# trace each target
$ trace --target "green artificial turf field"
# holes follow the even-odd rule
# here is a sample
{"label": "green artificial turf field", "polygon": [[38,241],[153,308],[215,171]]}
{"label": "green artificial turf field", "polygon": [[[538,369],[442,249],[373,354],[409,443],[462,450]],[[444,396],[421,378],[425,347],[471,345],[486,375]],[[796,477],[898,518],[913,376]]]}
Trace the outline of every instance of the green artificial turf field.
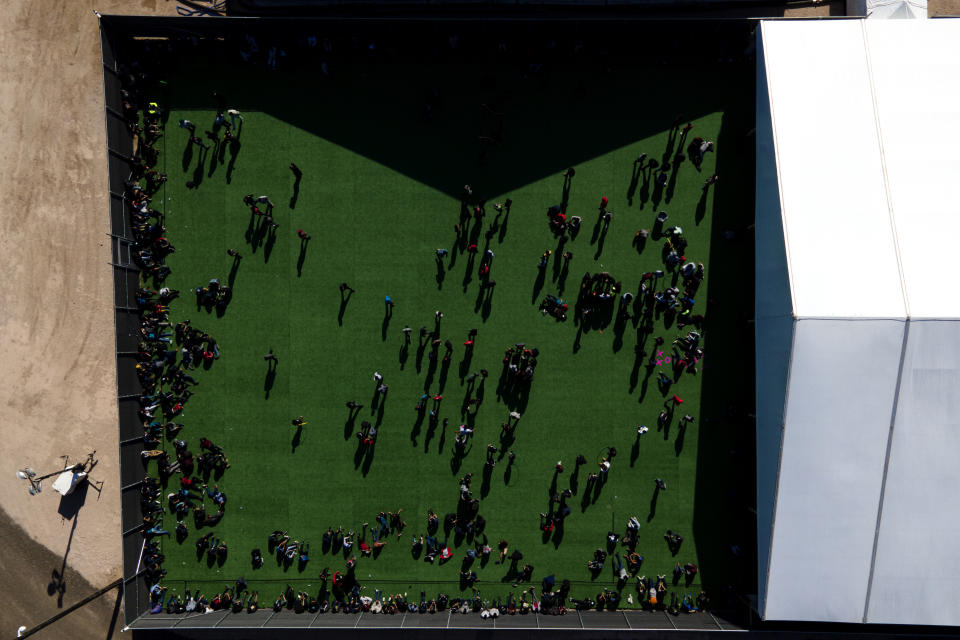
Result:
{"label": "green artificial turf field", "polygon": [[[683,162],[667,202],[653,203],[654,185],[631,184],[631,166],[639,153],[663,157],[672,120],[681,112],[695,124],[690,135],[717,141],[726,108],[742,99],[724,76],[708,68],[668,68],[639,61],[599,76],[594,68],[572,68],[551,77],[528,76],[515,68],[363,63],[335,68],[331,77],[258,70],[230,71],[200,62],[168,77],[170,107],[161,160],[170,179],[154,200],[163,201],[169,238],[176,248],[167,285],[182,291],[170,314],[214,335],[222,349],[219,361],[193,375],[201,382],[183,413],[183,436],[196,454],[203,436],[223,447],[233,466],[216,483],[228,496],[226,515],[214,529],[194,530],[183,544],[162,538],[170,589],[202,587],[208,594],[244,575],[264,604],[288,584],[316,592],[323,567],[343,571],[346,555],[323,553],[320,536],[329,526],[356,530],[381,512],[402,509],[407,527],[374,558],[359,558],[356,578],[371,591],[459,594],[458,575],[468,542],[454,546],[454,560],[442,566],[411,558],[411,535],[426,534],[426,510],[456,512],[459,477],[470,471],[491,547],[504,538],[534,566],[533,585],[549,574],[571,580],[576,598],[615,586],[612,556],[595,579],[585,566],[611,529],[622,535],[631,515],[642,521],[637,551],[645,557],[642,575],[671,574],[675,561],[700,563],[702,577],[720,568],[702,562],[702,538],[694,535],[694,508],[697,479],[702,375],[684,375],[670,391],[684,398],[666,432],[656,429],[665,396],[657,387],[657,371],[636,355],[636,320],[581,332],[572,312],[582,273],[607,271],[635,293],[642,273],[662,268],[660,242],[652,238],[641,253],[631,244],[638,228],[653,229],[656,212],[664,209],[689,239],[688,259],[708,265],[694,313],[704,313],[711,276],[713,193],[701,200],[701,187],[725,149],[706,155],[702,173]],[[469,229],[483,253],[491,229],[493,296],[482,298],[476,263],[454,241],[464,183],[488,203],[482,229]],[[197,134],[213,126],[212,87],[245,114],[239,144],[201,154],[176,123],[182,117],[197,123]],[[540,350],[535,378],[526,401],[497,396],[504,351],[518,341]],[[562,200],[563,168],[576,166],[566,214],[583,216],[583,229],[565,248],[575,256],[565,271],[545,211]],[[468,455],[457,462],[453,443],[467,390],[465,374],[489,369]],[[555,487],[576,489],[562,533],[545,540],[537,516],[547,509],[557,460],[566,466]],[[306,569],[284,568],[267,555],[267,536],[277,528],[312,546]],[[521,412],[512,465],[504,458],[485,476],[485,446],[499,443],[499,427],[513,408]],[[431,361],[418,346],[418,327],[434,328],[434,310],[442,310],[441,338],[456,345],[450,365]],[[234,297],[223,315],[198,308],[190,291],[215,277],[233,287]],[[473,564],[483,596],[506,596],[516,578],[492,560]],[[274,236],[257,227],[241,198],[247,193],[270,195],[279,227]],[[230,554],[222,567],[197,560],[194,541],[209,530],[229,544]],[[444,395],[439,414],[450,425],[434,429],[413,410],[423,393]],[[586,479],[611,445],[619,451],[600,493],[584,493]],[[548,292],[566,297],[572,311],[566,323],[541,315],[537,306]],[[381,424],[375,450],[360,453],[355,435],[361,419]],[[698,503],[699,532],[724,519],[722,504]],[[433,86],[441,87],[443,102],[430,123],[422,116],[423,98]],[[683,332],[659,319],[643,347],[651,352],[656,335],[670,342]],[[607,234],[595,227],[601,195],[609,198],[613,217]],[[374,371],[382,372],[390,391],[379,411],[374,409]],[[668,528],[686,539],[674,558],[663,539]],[[479,329],[471,361],[464,363],[464,341],[470,328]],[[486,147],[477,138],[496,130],[503,121],[502,143]],[[258,546],[266,556],[264,568],[251,570],[249,552]],[[678,421],[685,412],[698,418],[679,439]],[[348,423],[347,400],[364,404],[355,423]],[[343,307],[338,286],[344,280],[357,290]],[[280,359],[274,376],[262,357],[271,347]],[[496,216],[492,203],[513,199],[509,215]],[[708,323],[704,371],[710,372],[713,345]],[[301,414],[309,421],[297,439],[290,420]],[[294,203],[292,161],[304,174]],[[233,274],[227,248],[237,248],[244,257]],[[401,328],[413,327],[413,345],[404,354]],[[539,272],[537,262],[547,248],[555,251],[547,268]],[[438,272],[435,249],[451,250]],[[657,476],[668,486],[652,504]],[[302,252],[297,228],[313,236]],[[397,303],[385,320],[385,294]],[[573,474],[577,454],[588,462]],[[637,439],[639,422],[651,430]]]}

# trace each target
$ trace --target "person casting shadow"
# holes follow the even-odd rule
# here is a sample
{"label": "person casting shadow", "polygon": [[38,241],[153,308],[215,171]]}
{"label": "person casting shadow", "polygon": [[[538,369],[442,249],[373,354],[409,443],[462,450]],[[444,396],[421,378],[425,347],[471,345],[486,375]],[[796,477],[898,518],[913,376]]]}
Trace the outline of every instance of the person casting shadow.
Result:
{"label": "person casting shadow", "polygon": [[343,322],[343,317],[348,303],[354,291],[346,282],[342,282],[339,286],[341,301],[338,316],[338,325],[342,326]]}

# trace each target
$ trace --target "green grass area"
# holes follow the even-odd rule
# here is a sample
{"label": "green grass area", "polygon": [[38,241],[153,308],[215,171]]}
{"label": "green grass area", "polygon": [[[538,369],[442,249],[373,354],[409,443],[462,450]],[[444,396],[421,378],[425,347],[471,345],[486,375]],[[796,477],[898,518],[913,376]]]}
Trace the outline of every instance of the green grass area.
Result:
{"label": "green grass area", "polygon": [[[659,242],[651,240],[640,254],[632,244],[636,230],[653,227],[657,210],[664,209],[689,238],[688,259],[709,264],[713,197],[700,206],[702,180],[714,172],[715,154],[708,154],[701,174],[686,161],[679,171],[671,200],[655,207],[631,181],[631,167],[639,152],[663,156],[672,119],[682,111],[695,123],[691,136],[718,139],[728,89],[723,76],[707,70],[646,67],[640,62],[597,77],[594,69],[572,69],[562,78],[528,78],[511,68],[467,69],[423,65],[414,75],[430,81],[409,83],[410,70],[375,64],[341,67],[331,80],[281,72],[226,72],[203,64],[169,78],[171,104],[162,160],[170,178],[154,202],[163,201],[169,238],[176,248],[167,285],[182,291],[170,314],[174,321],[187,319],[219,340],[221,356],[210,369],[193,374],[202,382],[185,408],[183,436],[197,454],[201,436],[223,446],[232,466],[217,483],[228,496],[226,517],[212,530],[231,547],[223,567],[196,561],[194,526],[184,544],[163,538],[167,583],[176,591],[201,585],[209,593],[243,574],[265,602],[287,584],[315,591],[320,569],[343,570],[345,557],[322,554],[321,535],[329,526],[355,529],[381,512],[402,509],[407,528],[399,540],[393,535],[379,557],[358,559],[357,579],[371,590],[459,593],[458,573],[468,542],[456,547],[453,561],[438,567],[410,557],[411,535],[425,533],[428,508],[443,514],[457,510],[458,477],[470,471],[491,546],[503,537],[534,566],[533,585],[550,573],[573,582],[572,596],[583,597],[615,584],[611,560],[595,580],[585,566],[611,529],[622,534],[629,516],[643,521],[638,552],[646,558],[641,574],[670,574],[676,561],[701,563],[693,527],[702,377],[686,375],[670,390],[685,399],[666,434],[655,426],[664,401],[655,376],[635,354],[636,324],[579,332],[572,316],[564,324],[541,315],[537,306],[547,293],[564,294],[572,308],[583,272],[607,271],[635,293],[642,273],[662,268]],[[484,459],[511,407],[496,394],[504,350],[518,341],[540,350],[539,365],[517,430],[514,465],[500,461],[484,481]],[[489,203],[482,232],[494,221],[493,203],[513,199],[510,216],[500,216],[492,235],[494,294],[486,305],[479,296],[479,277],[453,243],[461,204],[456,196],[465,182]],[[214,85],[245,113],[239,148],[201,155],[175,123],[185,118],[210,129],[215,112],[205,104]],[[562,168],[576,166],[567,212],[584,217],[582,232],[564,247],[575,254],[564,285],[553,260],[538,283],[539,255],[559,246],[547,223],[546,208],[561,201]],[[556,479],[559,490],[569,487],[576,455],[587,456],[561,539],[543,540],[538,513],[547,510],[555,462],[562,460],[567,470]],[[460,466],[454,462],[453,442],[467,390],[462,374],[489,369],[471,450]],[[311,544],[311,560],[304,571],[282,568],[269,556],[262,570],[250,570],[250,549],[267,550],[267,535],[276,528]],[[238,248],[244,257],[233,279],[234,299],[222,316],[197,308],[189,291],[216,276],[226,285],[232,267],[226,249]],[[449,368],[418,357],[417,328],[434,324],[434,310],[442,310],[441,336],[457,345]],[[267,193],[276,204],[277,236],[258,239],[242,197]],[[505,566],[475,563],[483,596],[505,595],[514,588]],[[440,418],[450,418],[446,430],[418,423],[414,407],[423,392],[444,394]],[[619,451],[601,493],[584,500],[585,479],[611,445]],[[478,138],[498,122],[479,105],[494,100],[504,119],[503,140],[478,163]],[[362,419],[383,422],[373,453],[358,457],[357,427]],[[444,103],[431,123],[421,118],[422,95],[431,82],[443,87]],[[613,218],[600,250],[593,238],[600,196],[609,197]],[[390,386],[382,414],[371,411],[376,370]],[[667,528],[686,536],[681,552],[674,558],[663,539]],[[479,329],[471,363],[462,366],[464,341],[470,328]],[[669,344],[681,332],[659,321],[645,348],[659,335]],[[269,380],[263,356],[271,347],[280,357],[275,378]],[[478,89],[466,80],[484,72],[497,79],[492,88]],[[678,442],[677,421],[686,412],[699,418]],[[347,423],[347,399],[365,404],[354,426]],[[294,209],[292,160],[305,172]],[[301,414],[309,421],[296,447],[291,419]],[[441,246],[451,251],[439,279],[433,251]],[[340,318],[342,280],[356,289]],[[413,327],[413,344],[403,360],[403,325]],[[656,476],[668,486],[651,509]],[[695,311],[704,314],[710,268]],[[397,302],[391,318],[385,322],[384,295]],[[313,236],[302,255],[298,227]],[[721,506],[697,518],[722,520]],[[646,423],[651,431],[637,440],[637,423]]]}

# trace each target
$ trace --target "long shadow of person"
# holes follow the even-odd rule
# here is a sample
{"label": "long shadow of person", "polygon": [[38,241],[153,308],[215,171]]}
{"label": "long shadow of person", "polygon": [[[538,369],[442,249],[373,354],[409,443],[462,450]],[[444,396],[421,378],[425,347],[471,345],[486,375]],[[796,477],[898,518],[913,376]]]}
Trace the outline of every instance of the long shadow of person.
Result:
{"label": "long shadow of person", "polygon": [[251,214],[245,234],[245,241],[251,246],[251,250],[255,253],[257,246],[257,241],[258,225],[257,227],[258,217],[253,212],[251,207]]}
{"label": "long shadow of person", "polygon": [[357,415],[353,410],[350,410],[348,417],[344,424],[344,441],[348,440],[355,431],[355,422]]}
{"label": "long shadow of person", "polygon": [[383,319],[381,329],[382,341],[386,341],[389,326],[392,316],[391,307],[388,305]]}
{"label": "long shadow of person", "polygon": [[192,162],[193,152],[193,143],[188,139],[186,146],[183,152],[182,159],[182,169],[185,174],[188,170]]}
{"label": "long shadow of person", "polygon": [[268,262],[277,239],[276,232],[276,228],[271,224],[269,225],[263,222],[262,226],[267,227],[266,236],[266,241],[264,247],[264,264],[269,263]]}
{"label": "long shadow of person", "polygon": [[342,289],[340,293],[341,298],[339,310],[338,315],[338,325],[341,326],[343,325],[343,318],[349,301],[352,295],[352,289],[348,289],[345,293]]}
{"label": "long shadow of person", "polygon": [[438,290],[442,290],[443,283],[446,274],[446,270],[441,257],[436,257],[436,279]]}
{"label": "long shadow of person", "polygon": [[265,377],[264,383],[265,399],[269,399],[271,391],[274,385],[276,376],[276,367],[269,367]]}
{"label": "long shadow of person", "polygon": [[424,438],[424,453],[428,453],[430,443],[436,434],[438,419],[436,415],[431,415],[428,421],[428,426]]}
{"label": "long shadow of person", "polygon": [[652,194],[651,203],[655,209],[659,204],[663,198],[665,184],[662,181],[658,173],[658,177],[655,181],[654,189]]}
{"label": "long shadow of person", "polygon": [[476,252],[470,252],[468,257],[462,284],[463,292],[467,291],[470,282],[472,282],[474,268],[476,257]]}
{"label": "long shadow of person", "polygon": [[440,372],[438,380],[438,393],[443,393],[447,380],[449,372],[451,361],[450,357],[443,357],[442,363]]}
{"label": "long shadow of person", "polygon": [[603,212],[601,211],[597,218],[597,219],[593,228],[590,243],[591,245],[595,244],[600,236],[603,222]]}
{"label": "long shadow of person", "polygon": [[660,491],[660,486],[656,485],[653,495],[650,502],[650,510],[647,519],[649,523],[655,516],[657,505],[657,503]]}
{"label": "long shadow of person", "polygon": [[227,184],[230,184],[232,179],[232,174],[235,168],[237,158],[241,149],[241,144],[237,136],[230,144],[230,151],[231,157],[227,167],[226,176],[226,180]]}
{"label": "long shadow of person", "polygon": [[680,425],[679,425],[674,447],[676,456],[679,457],[681,453],[683,448],[687,423],[686,421],[681,421]]}
{"label": "long shadow of person", "polygon": [[309,236],[305,238],[301,238],[300,249],[297,264],[297,273],[298,277],[301,277],[302,271],[306,256],[308,244],[310,239]]}
{"label": "long shadow of person", "polygon": [[653,170],[660,164],[655,160],[651,160],[641,171],[641,177],[642,181],[639,192],[639,196],[640,204],[639,208],[643,209],[644,205],[650,200],[650,184],[653,174]]}
{"label": "long shadow of person", "polygon": [[514,473],[514,469],[513,460],[509,460],[503,477],[503,481],[505,486],[509,486],[512,479]]}
{"label": "long shadow of person", "polygon": [[636,192],[643,169],[643,163],[635,160],[631,172],[631,180],[626,194],[628,206],[632,206],[634,196]]}
{"label": "long shadow of person", "polygon": [[669,204],[673,197],[675,189],[681,162],[677,159],[675,159],[667,186],[665,192],[664,202]]}
{"label": "long shadow of person", "polygon": [[233,289],[240,264],[241,259],[239,255],[234,256],[230,271],[228,277],[228,286]]}
{"label": "long shadow of person", "polygon": [[302,425],[298,426],[291,442],[291,446],[292,448],[291,453],[295,453],[297,448],[301,443],[302,439],[303,429]]}
{"label": "long shadow of person", "polygon": [[486,294],[484,298],[481,313],[481,318],[483,322],[486,322],[492,311],[492,303],[494,291],[494,286],[487,286],[485,290]]}
{"label": "long shadow of person", "polygon": [[363,476],[367,476],[369,473],[374,459],[375,449],[375,443],[367,446],[361,470]]}
{"label": "long shadow of person", "polygon": [[560,208],[560,212],[566,212],[569,200],[571,186],[572,184],[572,176],[568,175],[564,175]]}
{"label": "long shadow of person", "polygon": [[444,418],[442,425],[441,433],[438,444],[438,455],[442,455],[446,441],[447,430],[448,420]]}
{"label": "long shadow of person", "polygon": [[646,355],[640,344],[635,345],[635,357],[629,380],[630,387],[629,385],[628,393],[633,393],[637,386],[639,379],[639,373],[641,366],[643,357]]}
{"label": "long shadow of person", "polygon": [[225,158],[226,150],[228,146],[228,141],[225,140],[219,143],[218,152],[216,157],[218,162],[223,165]]}
{"label": "long shadow of person", "polygon": [[484,464],[482,475],[482,481],[480,491],[480,498],[486,498],[490,491],[492,474],[493,467],[489,464]]}
{"label": "long shadow of person", "polygon": [[429,340],[425,340],[422,334],[419,339],[418,347],[415,364],[418,375],[422,369],[422,363],[424,355],[426,350],[426,346],[429,344]]}
{"label": "long shadow of person", "polygon": [[198,156],[199,160],[192,177],[193,182],[196,188],[202,183],[204,175],[204,167],[206,159],[206,149],[201,148],[201,150]]}
{"label": "long shadow of person", "polygon": [[508,202],[504,207],[504,217],[501,223],[499,228],[498,239],[498,243],[502,244],[506,236],[509,217],[511,206]]}
{"label": "long shadow of person", "polygon": [[295,176],[295,180],[293,186],[293,193],[290,200],[289,205],[289,209],[295,209],[298,200],[301,182],[302,178],[302,174],[300,174]]}
{"label": "long shadow of person", "polygon": [[593,259],[597,260],[599,258],[603,250],[604,245],[607,234],[609,228],[608,225],[604,225],[601,231],[597,240],[597,249]]}
{"label": "long shadow of person", "polygon": [[705,216],[708,191],[707,189],[703,189],[697,204],[695,214],[695,224],[698,225],[702,222]]}
{"label": "long shadow of person", "polygon": [[545,284],[546,271],[546,267],[540,267],[538,270],[538,275],[533,288],[533,292],[531,298],[531,304],[536,304],[537,299]]}

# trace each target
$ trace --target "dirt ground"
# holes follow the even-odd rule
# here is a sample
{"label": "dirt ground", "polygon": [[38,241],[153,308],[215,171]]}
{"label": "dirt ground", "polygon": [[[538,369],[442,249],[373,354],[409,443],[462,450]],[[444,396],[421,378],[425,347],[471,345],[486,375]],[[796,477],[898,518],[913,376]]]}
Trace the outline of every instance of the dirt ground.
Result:
{"label": "dirt ground", "polygon": [[[0,612],[0,637],[13,638],[19,626],[24,625],[29,627],[58,613],[60,594],[49,595],[48,588],[53,579],[52,572],[63,567],[63,554],[56,554],[33,540],[0,509],[0,540],[11,544],[4,549],[16,549],[16,553],[6,552],[0,554],[0,588],[12,596],[4,598],[5,605]],[[123,625],[123,618],[118,603],[120,594],[117,588],[32,636],[41,640],[45,638],[63,638],[66,631],[71,630],[73,637],[95,640],[117,638]],[[96,591],[99,586],[94,587],[68,565],[62,581],[66,588],[62,595],[62,601],[65,608]],[[16,579],[16,586],[11,585]]]}
{"label": "dirt ground", "polygon": [[[7,0],[0,24],[0,186],[6,215],[0,216],[0,387],[0,489],[0,539],[3,549],[0,561],[0,634],[11,638],[19,624],[31,626],[55,612],[57,597],[45,595],[52,569],[61,565],[69,546],[65,607],[120,576],[120,500],[114,346],[112,274],[108,239],[108,206],[102,77],[96,8],[102,13],[176,14],[176,2],[155,0]],[[101,496],[91,491],[76,518],[77,526],[58,515],[59,497],[47,484],[41,496],[29,497],[25,483],[14,478],[15,471],[27,464],[42,474],[62,467],[61,454],[76,462],[95,449],[100,460],[92,476],[104,482]],[[106,633],[114,604],[110,594],[94,607],[100,617],[74,614],[65,625],[95,624],[76,637],[99,638]],[[29,610],[20,609],[18,603],[29,603]]]}

